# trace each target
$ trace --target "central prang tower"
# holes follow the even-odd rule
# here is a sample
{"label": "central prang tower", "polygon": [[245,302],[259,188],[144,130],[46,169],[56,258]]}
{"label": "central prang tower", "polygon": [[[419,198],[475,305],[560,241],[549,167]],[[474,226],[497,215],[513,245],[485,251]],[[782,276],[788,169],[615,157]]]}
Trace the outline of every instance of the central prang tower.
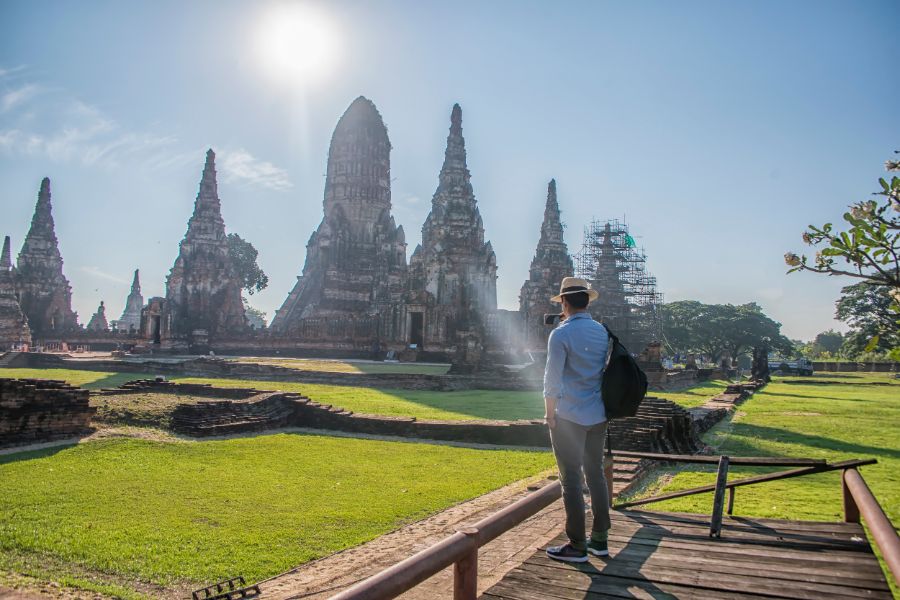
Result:
{"label": "central prang tower", "polygon": [[408,311],[410,322],[410,341],[420,345],[428,352],[458,353],[467,341],[459,339],[461,333],[472,332],[484,341],[484,317],[497,311],[496,278],[496,257],[490,242],[485,240],[485,231],[470,179],[462,128],[462,111],[457,103],[452,108],[450,129],[438,186],[433,196],[431,210],[422,228],[422,243],[415,250],[410,260],[410,293]]}
{"label": "central prang tower", "polygon": [[391,340],[399,335],[399,313],[406,285],[407,266],[405,233],[391,215],[390,164],[391,146],[383,120],[373,102],[361,96],[352,102],[337,124],[329,148],[324,197],[324,218],[309,240],[302,274],[272,321],[272,329],[287,334],[304,335],[307,329],[302,322],[317,318],[350,319],[376,317],[380,319],[380,336]]}

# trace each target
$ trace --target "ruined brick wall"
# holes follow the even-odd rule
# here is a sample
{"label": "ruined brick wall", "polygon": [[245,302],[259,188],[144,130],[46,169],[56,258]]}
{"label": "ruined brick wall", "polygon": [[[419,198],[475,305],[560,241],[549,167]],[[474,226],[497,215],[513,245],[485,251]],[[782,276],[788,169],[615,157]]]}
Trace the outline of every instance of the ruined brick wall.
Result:
{"label": "ruined brick wall", "polygon": [[89,391],[77,388],[60,381],[0,378],[0,445],[44,441],[55,438],[79,435],[89,431],[92,417],[97,410],[89,406]]}

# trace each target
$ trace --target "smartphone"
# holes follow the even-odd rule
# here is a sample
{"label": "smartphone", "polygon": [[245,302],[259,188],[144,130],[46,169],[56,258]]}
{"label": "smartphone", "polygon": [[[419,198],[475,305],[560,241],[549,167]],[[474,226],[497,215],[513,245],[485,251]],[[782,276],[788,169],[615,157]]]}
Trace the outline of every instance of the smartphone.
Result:
{"label": "smartphone", "polygon": [[555,314],[543,314],[543,321],[545,325],[549,325],[553,326],[558,325],[564,315],[561,313],[557,313]]}

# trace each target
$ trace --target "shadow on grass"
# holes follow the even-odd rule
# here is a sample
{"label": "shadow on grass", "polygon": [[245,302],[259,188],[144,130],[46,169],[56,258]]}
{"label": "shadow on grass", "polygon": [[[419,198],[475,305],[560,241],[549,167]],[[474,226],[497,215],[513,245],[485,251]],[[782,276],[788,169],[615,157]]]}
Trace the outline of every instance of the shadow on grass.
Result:
{"label": "shadow on grass", "polygon": [[433,391],[393,390],[384,389],[379,391],[407,402],[438,410],[450,411],[472,417],[474,419],[501,420],[529,420],[542,418],[544,410],[543,401],[539,392],[470,390],[442,392]]}
{"label": "shadow on grass", "polygon": [[809,394],[799,394],[775,392],[767,390],[765,392],[766,396],[777,397],[785,397],[802,399],[812,401],[821,400],[844,401],[854,401],[867,400],[863,398],[844,398],[819,395],[812,392]]}
{"label": "shadow on grass", "polygon": [[0,448],[0,450],[13,452],[10,454],[6,454],[0,455],[0,465],[47,457],[52,456],[62,451],[73,447],[77,445],[79,440],[90,435],[91,431],[77,438],[67,438],[56,445],[51,447],[31,450],[16,451],[15,447]]}
{"label": "shadow on grass", "polygon": [[142,379],[154,377],[145,373],[123,372],[125,373],[111,373],[99,379],[82,385],[83,388],[93,390],[105,388],[115,388],[120,386],[127,382]]}
{"label": "shadow on grass", "polygon": [[735,423],[726,446],[721,453],[736,456],[753,456],[759,454],[759,449],[748,441],[744,441],[740,438],[760,438],[765,440],[799,444],[820,449],[849,454],[858,454],[895,459],[900,459],[900,450],[849,442],[837,439],[792,431],[780,428],[742,423]]}

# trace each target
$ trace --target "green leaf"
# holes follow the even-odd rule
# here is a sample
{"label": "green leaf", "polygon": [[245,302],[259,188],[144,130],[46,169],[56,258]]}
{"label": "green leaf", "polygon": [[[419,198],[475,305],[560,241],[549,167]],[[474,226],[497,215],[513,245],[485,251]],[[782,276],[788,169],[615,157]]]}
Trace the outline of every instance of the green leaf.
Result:
{"label": "green leaf", "polygon": [[870,352],[874,351],[877,347],[880,339],[880,335],[876,335],[870,339],[867,344],[864,351],[866,352]]}

